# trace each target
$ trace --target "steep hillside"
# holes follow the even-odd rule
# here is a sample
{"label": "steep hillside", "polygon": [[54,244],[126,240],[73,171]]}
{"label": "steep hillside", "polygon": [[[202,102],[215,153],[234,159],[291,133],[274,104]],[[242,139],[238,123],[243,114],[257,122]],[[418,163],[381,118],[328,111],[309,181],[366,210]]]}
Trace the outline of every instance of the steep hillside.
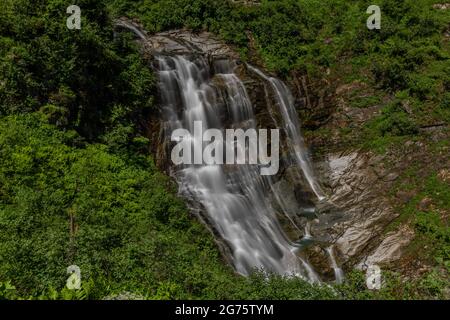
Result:
{"label": "steep hillside", "polygon": [[[129,0],[72,1],[83,9],[82,30],[68,30],[65,23],[67,2],[61,0],[3,0],[0,9],[0,298],[100,299],[121,297],[160,299],[278,299],[438,299],[449,298],[449,169],[450,71],[449,32],[450,10],[432,0],[379,1],[382,12],[382,30],[368,30],[365,26],[369,1],[320,0],[241,1],[209,0]],[[183,29],[192,34],[208,31],[226,43],[235,59],[255,65],[287,82],[295,96],[295,104],[322,186],[333,204],[319,209],[344,212],[346,217],[330,231],[336,241],[337,261],[346,270],[346,281],[340,285],[326,286],[308,283],[303,280],[255,272],[247,278],[236,274],[219,252],[220,239],[215,238],[178,197],[175,183],[167,175],[158,155],[159,95],[151,58],[135,42],[135,35],[115,29],[115,21],[125,16],[136,21],[148,34]],[[381,291],[367,291],[363,272],[365,263],[381,265],[385,281]],[[64,289],[70,264],[82,268],[82,290],[76,291]],[[308,257],[327,279],[331,271],[324,252],[311,250]],[[323,233],[320,222],[311,232]],[[262,95],[249,93],[254,101]]]}

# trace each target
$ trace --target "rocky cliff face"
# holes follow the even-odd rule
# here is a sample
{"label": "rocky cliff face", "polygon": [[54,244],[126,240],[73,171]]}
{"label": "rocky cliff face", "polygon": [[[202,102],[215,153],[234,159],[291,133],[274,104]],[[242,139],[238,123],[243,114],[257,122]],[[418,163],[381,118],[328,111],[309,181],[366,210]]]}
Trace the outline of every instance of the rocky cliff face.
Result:
{"label": "rocky cliff face", "polygon": [[[342,211],[341,220],[327,232],[334,235],[340,262],[346,270],[356,268],[364,270],[369,266],[374,264],[409,276],[416,277],[432,268],[428,265],[412,257],[416,255],[408,249],[415,238],[414,229],[408,221],[397,221],[402,207],[409,205],[419,192],[410,178],[425,182],[428,177],[436,172],[439,180],[444,183],[450,164],[447,146],[436,151],[433,146],[449,139],[448,127],[439,125],[435,127],[421,128],[420,138],[387,148],[382,154],[347,145],[349,138],[342,135],[342,128],[352,128],[352,132],[358,132],[366,123],[379,114],[382,105],[374,105],[363,109],[350,106],[347,100],[348,95],[357,90],[365,92],[362,83],[355,82],[336,88],[333,101],[334,107],[328,119],[322,126],[327,135],[311,135],[310,145],[319,152],[315,154],[318,174],[330,197],[330,202]],[[425,197],[419,203],[417,210],[429,209],[432,201]],[[441,217],[445,220],[449,213],[441,212]]]}

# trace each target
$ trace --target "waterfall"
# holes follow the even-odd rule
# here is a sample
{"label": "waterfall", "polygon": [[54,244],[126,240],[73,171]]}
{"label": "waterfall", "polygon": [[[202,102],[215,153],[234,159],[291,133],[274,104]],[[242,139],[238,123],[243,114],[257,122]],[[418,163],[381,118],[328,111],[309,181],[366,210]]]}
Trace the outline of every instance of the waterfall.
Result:
{"label": "waterfall", "polygon": [[[288,239],[280,226],[274,209],[268,196],[273,183],[271,177],[261,176],[257,165],[248,164],[231,166],[202,164],[175,166],[173,174],[178,183],[182,195],[201,205],[210,223],[230,247],[232,254],[231,259],[236,271],[246,276],[256,268],[284,275],[296,275],[312,281],[318,281],[318,277],[304,258],[297,254],[298,247]],[[222,119],[228,119],[233,127],[245,129],[255,127],[256,123],[252,105],[245,86],[234,73],[232,63],[225,61],[216,62],[212,71],[206,60],[202,57],[190,58],[183,56],[159,56],[157,59],[160,90],[166,130],[171,131],[181,128],[186,129],[191,133],[190,140],[195,145],[204,144],[193,135],[194,122],[201,121],[205,129],[213,128],[222,130],[226,129]]]}
{"label": "waterfall", "polygon": [[335,282],[338,284],[342,284],[344,280],[344,274],[343,270],[339,267],[334,256],[333,247],[334,246],[331,246],[326,249],[326,250],[330,258],[331,265],[334,271],[335,277]]}
{"label": "waterfall", "polygon": [[[194,207],[194,211],[199,213],[227,244],[231,252],[230,260],[237,272],[246,275],[257,269],[289,276],[299,276],[311,282],[320,282],[319,278],[304,256],[303,250],[317,241],[311,233],[311,224],[318,216],[313,202],[301,195],[301,208],[288,202],[281,188],[272,176],[261,176],[258,165],[197,165],[171,166],[171,173],[179,185],[179,191]],[[160,142],[164,149],[171,145],[170,133],[177,129],[189,130],[189,138],[195,149],[204,147],[204,143],[195,136],[194,126],[201,121],[203,129],[214,128],[222,132],[229,128],[247,129],[256,127],[257,123],[245,85],[234,72],[236,66],[229,60],[215,55],[232,56],[232,52],[223,49],[218,42],[204,44],[205,38],[178,37],[176,33],[171,35],[164,34],[151,38],[136,24],[126,19],[118,19],[116,25],[134,32],[143,46],[155,55],[161,96],[161,107],[165,137]],[[282,123],[276,127],[282,127],[287,137],[285,142],[288,154],[295,159],[294,180],[302,181],[300,172],[320,203],[329,202],[315,178],[301,132],[292,94],[287,86],[279,79],[268,76],[257,68],[247,65],[248,69],[256,74],[268,84],[276,102],[277,112],[272,107],[269,90],[265,87],[268,113],[273,122],[277,125],[277,115],[281,113]],[[278,213],[282,213],[290,224],[298,239],[292,242],[278,221]],[[344,278],[343,272],[337,265],[331,246],[326,249],[335,273],[336,282],[341,283]],[[294,216],[307,220],[303,227],[297,225],[298,221]]]}
{"label": "waterfall", "polygon": [[295,109],[294,100],[291,92],[285,84],[280,80],[266,75],[258,69],[252,66],[248,65],[248,68],[267,81],[271,86],[276,95],[276,98],[283,118],[284,128],[289,138],[289,142],[290,146],[294,152],[295,158],[297,163],[302,170],[306,179],[319,201],[325,200],[324,194],[316,180],[307,155],[307,150],[300,130],[300,126],[297,113]]}
{"label": "waterfall", "polygon": [[146,34],[137,27],[131,23],[125,20],[119,20],[117,21],[116,22],[116,26],[118,26],[126,28],[133,32],[136,35],[142,40],[145,42],[147,39],[147,38]]}

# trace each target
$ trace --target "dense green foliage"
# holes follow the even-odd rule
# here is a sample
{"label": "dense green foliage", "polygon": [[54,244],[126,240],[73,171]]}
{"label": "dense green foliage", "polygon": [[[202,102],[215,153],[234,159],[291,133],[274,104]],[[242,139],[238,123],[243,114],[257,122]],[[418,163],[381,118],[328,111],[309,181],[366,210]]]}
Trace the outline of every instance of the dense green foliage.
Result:
{"label": "dense green foliage", "polygon": [[126,38],[113,38],[112,22],[109,18],[103,1],[84,0],[75,2],[83,7],[82,31],[69,30],[65,24],[67,3],[61,0],[45,1],[6,0],[0,3],[0,102],[0,115],[28,112],[40,110],[48,115],[51,120],[61,126],[74,128],[89,140],[96,139],[108,129],[120,130],[122,126],[130,125],[148,112],[152,105],[153,79],[151,72],[145,67],[139,54]]}
{"label": "dense green foliage", "polygon": [[[311,79],[329,76],[331,80],[343,83],[360,80],[376,88],[378,94],[368,99],[351,101],[362,108],[381,102],[380,96],[393,95],[380,116],[368,123],[361,135],[372,147],[382,147],[400,137],[416,135],[421,125],[450,119],[449,101],[450,71],[448,45],[441,36],[449,21],[449,11],[431,9],[432,0],[378,1],[383,11],[383,28],[379,31],[369,31],[365,28],[367,1],[344,1],[295,0],[263,1],[259,6],[245,7],[223,0],[75,0],[83,9],[81,30],[68,30],[65,25],[67,2],[62,0],[3,0],[0,4],[0,299],[33,298],[66,299],[100,298],[127,291],[152,299],[184,298],[303,299],[440,298],[445,282],[433,272],[419,282],[404,283],[395,275],[388,274],[386,287],[378,294],[366,290],[362,273],[350,273],[346,284],[336,287],[311,285],[297,278],[289,279],[257,273],[248,278],[237,276],[223,262],[211,236],[188,212],[176,194],[171,180],[159,173],[146,153],[148,142],[142,130],[152,111],[155,94],[153,74],[127,34],[114,34],[111,16],[122,14],[139,17],[150,32],[184,27],[213,31],[238,49],[243,59],[260,63],[288,79],[295,72],[306,73]],[[433,249],[429,256],[442,265],[448,264],[448,229],[435,212],[417,212],[414,201],[403,215],[411,218],[418,231]],[[431,193],[442,206],[448,206],[448,187],[440,184],[432,176],[416,200]],[[83,290],[74,291],[63,289],[67,280],[66,268],[74,263],[82,268]]]}
{"label": "dense green foliage", "polygon": [[[426,169],[419,166],[408,169],[403,176],[395,190],[400,190],[414,192],[414,196],[410,201],[405,204],[400,206],[401,215],[394,225],[391,226],[395,228],[398,224],[408,222],[415,228],[416,236],[410,247],[411,253],[422,260],[426,261],[431,265],[436,265],[441,267],[445,271],[450,272],[450,230],[446,217],[446,213],[450,208],[450,190],[448,183],[442,175],[443,171],[428,174]],[[447,150],[448,140],[444,144],[435,148],[438,150]],[[425,172],[426,175],[420,173],[419,171]]]}
{"label": "dense green foliage", "polygon": [[59,288],[65,284],[67,265],[79,265],[85,278],[106,281],[110,287],[131,290],[156,289],[162,286],[179,286],[183,293],[190,287],[192,296],[201,296],[202,288],[216,276],[228,274],[220,263],[212,239],[201,225],[189,217],[181,202],[167,191],[170,181],[159,173],[146,156],[127,158],[108,153],[106,145],[96,145],[76,146],[78,136],[73,132],[62,132],[47,124],[43,116],[33,115],[4,118],[0,126],[0,157],[2,165],[0,172],[0,227],[1,231],[0,239],[0,277],[11,280],[20,292],[34,294],[41,292],[48,286]]}

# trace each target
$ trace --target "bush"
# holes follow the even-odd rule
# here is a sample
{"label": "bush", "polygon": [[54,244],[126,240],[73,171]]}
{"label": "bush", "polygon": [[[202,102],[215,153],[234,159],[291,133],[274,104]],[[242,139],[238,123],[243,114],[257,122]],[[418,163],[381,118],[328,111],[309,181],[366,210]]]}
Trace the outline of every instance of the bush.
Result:
{"label": "bush", "polygon": [[418,127],[414,122],[402,108],[402,101],[396,101],[383,109],[381,115],[377,118],[374,121],[371,125],[375,127],[379,132],[383,136],[387,135],[398,136],[402,136],[416,134],[418,131]]}

